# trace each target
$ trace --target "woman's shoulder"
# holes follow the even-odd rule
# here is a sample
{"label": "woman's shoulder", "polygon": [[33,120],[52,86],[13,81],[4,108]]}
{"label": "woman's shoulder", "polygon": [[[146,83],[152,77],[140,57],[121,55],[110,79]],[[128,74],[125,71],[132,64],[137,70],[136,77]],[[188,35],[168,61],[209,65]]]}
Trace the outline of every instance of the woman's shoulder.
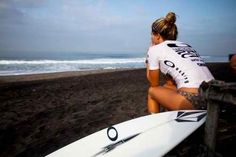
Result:
{"label": "woman's shoulder", "polygon": [[156,51],[160,52],[159,53],[163,51],[164,52],[166,53],[166,51],[173,51],[173,48],[177,47],[188,46],[189,46],[189,45],[181,41],[171,40],[167,40],[159,44],[149,47],[149,52]]}
{"label": "woman's shoulder", "polygon": [[171,48],[180,47],[192,47],[187,43],[182,41],[172,40],[166,40],[164,43],[165,45]]}
{"label": "woman's shoulder", "polygon": [[149,47],[149,50],[160,50],[164,48],[166,46],[165,42],[162,42],[162,43],[155,45]]}

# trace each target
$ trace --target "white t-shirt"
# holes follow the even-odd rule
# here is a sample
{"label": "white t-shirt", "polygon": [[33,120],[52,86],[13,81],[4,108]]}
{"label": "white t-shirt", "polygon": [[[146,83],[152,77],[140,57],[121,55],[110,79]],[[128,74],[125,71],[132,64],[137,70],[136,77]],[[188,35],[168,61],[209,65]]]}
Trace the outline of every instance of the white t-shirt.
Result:
{"label": "white t-shirt", "polygon": [[197,88],[198,88],[203,81],[207,81],[207,82],[214,79],[214,78],[207,67],[206,66],[204,62],[197,52],[189,45],[182,42],[177,41],[167,40],[157,45],[150,47],[147,54],[147,59],[149,66],[149,70],[155,70],[160,69],[162,73],[167,74],[169,74],[175,80],[178,89],[182,87]]}

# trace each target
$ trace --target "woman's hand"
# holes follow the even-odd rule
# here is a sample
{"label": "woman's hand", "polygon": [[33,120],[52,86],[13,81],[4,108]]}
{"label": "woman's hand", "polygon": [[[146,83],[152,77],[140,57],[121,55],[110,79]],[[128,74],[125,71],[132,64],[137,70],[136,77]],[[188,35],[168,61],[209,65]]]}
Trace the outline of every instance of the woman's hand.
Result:
{"label": "woman's hand", "polygon": [[176,84],[172,77],[169,75],[165,75],[165,77],[166,83],[162,86],[164,87],[175,90],[177,90]]}

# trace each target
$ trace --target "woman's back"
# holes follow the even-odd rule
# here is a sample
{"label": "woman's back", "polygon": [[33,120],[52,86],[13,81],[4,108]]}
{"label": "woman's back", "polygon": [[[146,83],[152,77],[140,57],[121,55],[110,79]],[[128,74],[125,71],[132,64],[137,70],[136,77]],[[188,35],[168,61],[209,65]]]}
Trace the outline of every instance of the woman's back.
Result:
{"label": "woman's back", "polygon": [[[150,69],[154,69],[159,68],[163,74],[169,74],[175,81],[177,85],[177,88],[186,87],[194,87],[198,88],[202,81],[209,81],[213,79],[213,77],[203,60],[193,48],[189,45],[179,41],[167,40],[162,43],[151,47],[149,50],[148,55],[150,59],[150,64],[149,62]],[[158,65],[155,64],[160,64]]]}

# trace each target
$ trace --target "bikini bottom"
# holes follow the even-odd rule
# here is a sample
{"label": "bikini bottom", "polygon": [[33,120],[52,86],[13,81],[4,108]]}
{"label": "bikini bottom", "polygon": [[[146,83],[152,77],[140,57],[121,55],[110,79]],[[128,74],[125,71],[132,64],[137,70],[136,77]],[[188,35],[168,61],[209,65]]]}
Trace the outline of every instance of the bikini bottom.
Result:
{"label": "bikini bottom", "polygon": [[206,102],[202,101],[199,97],[199,94],[195,93],[191,93],[183,91],[178,91],[179,94],[183,96],[193,105],[195,109],[202,110],[206,110],[207,108]]}

